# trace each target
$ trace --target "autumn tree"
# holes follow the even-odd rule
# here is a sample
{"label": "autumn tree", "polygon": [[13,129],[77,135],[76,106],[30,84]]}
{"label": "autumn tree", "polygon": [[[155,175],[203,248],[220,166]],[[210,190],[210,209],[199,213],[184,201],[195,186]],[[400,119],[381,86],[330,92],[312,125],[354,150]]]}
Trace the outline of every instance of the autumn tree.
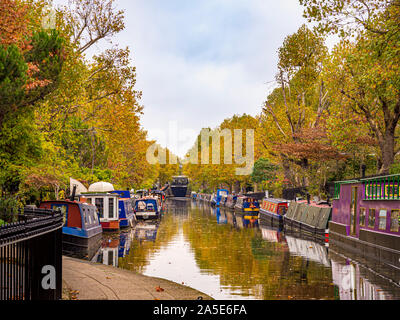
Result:
{"label": "autumn tree", "polygon": [[305,7],[305,15],[309,20],[318,22],[318,30],[322,33],[332,33],[341,35],[342,39],[333,52],[333,57],[336,61],[336,65],[333,65],[326,81],[332,81],[332,96],[336,97],[335,103],[349,109],[357,116],[361,117],[360,125],[367,123],[371,138],[375,140],[379,148],[378,156],[380,164],[379,173],[389,173],[390,168],[400,150],[396,137],[400,115],[400,72],[399,68],[400,24],[400,0],[341,1],[325,0],[316,1],[302,0],[300,1]]}
{"label": "autumn tree", "polygon": [[275,163],[281,165],[285,179],[292,186],[296,187],[319,183],[311,178],[311,173],[320,169],[324,161],[339,158],[338,150],[330,144],[329,138],[325,134],[325,119],[329,109],[330,103],[326,84],[322,76],[325,62],[328,52],[323,38],[304,25],[295,33],[287,37],[279,51],[278,73],[276,77],[279,86],[269,95],[260,118],[261,124],[261,133],[259,137],[264,148],[264,156],[270,159]]}

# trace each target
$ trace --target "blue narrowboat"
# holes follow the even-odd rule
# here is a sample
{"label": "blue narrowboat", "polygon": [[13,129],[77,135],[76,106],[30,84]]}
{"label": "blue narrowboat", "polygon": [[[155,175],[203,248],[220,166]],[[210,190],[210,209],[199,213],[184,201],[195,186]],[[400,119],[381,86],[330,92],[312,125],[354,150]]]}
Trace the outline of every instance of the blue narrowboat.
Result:
{"label": "blue narrowboat", "polygon": [[62,200],[58,201],[50,201],[42,202],[40,206],[41,209],[55,210],[61,211],[64,215],[65,222],[62,229],[63,237],[63,250],[65,254],[73,254],[74,256],[83,257],[89,256],[100,248],[102,235],[102,227],[99,220],[95,206],[87,203],[68,200]]}
{"label": "blue narrowboat", "polygon": [[145,220],[150,219],[158,219],[160,216],[160,209],[157,198],[149,197],[145,197],[147,198],[142,198],[135,201],[134,214],[135,212],[136,218],[137,219],[141,219]]}
{"label": "blue narrowboat", "polygon": [[249,197],[241,196],[243,197],[238,197],[234,208],[236,212],[247,214],[251,214],[258,215],[260,211],[260,203],[256,199]]}
{"label": "blue narrowboat", "polygon": [[125,228],[134,227],[135,222],[136,218],[134,212],[132,204],[132,200],[130,196],[130,191],[114,191],[110,193],[117,194],[120,196],[119,201],[119,220],[120,228]]}
{"label": "blue narrowboat", "polygon": [[221,206],[221,202],[223,197],[225,197],[229,195],[229,191],[224,189],[219,189],[217,192],[216,199],[216,203],[215,205],[219,207]]}
{"label": "blue narrowboat", "polygon": [[234,209],[235,205],[236,205],[237,199],[238,197],[235,195],[228,195],[227,199],[225,203],[225,207],[230,209]]}

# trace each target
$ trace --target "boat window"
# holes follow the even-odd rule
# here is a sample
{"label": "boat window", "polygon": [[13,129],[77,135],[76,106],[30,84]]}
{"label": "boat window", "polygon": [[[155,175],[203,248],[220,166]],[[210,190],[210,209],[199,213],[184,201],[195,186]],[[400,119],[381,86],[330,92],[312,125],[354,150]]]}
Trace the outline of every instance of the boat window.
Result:
{"label": "boat window", "polygon": [[392,210],[391,213],[391,227],[390,231],[393,232],[399,232],[400,226],[399,228],[400,220],[400,210]]}
{"label": "boat window", "polygon": [[102,198],[96,198],[95,200],[95,204],[98,210],[100,218],[104,218],[104,199]]}
{"label": "boat window", "polygon": [[369,209],[369,226],[368,224],[369,228],[370,228],[374,229],[375,227],[375,217],[376,213],[375,209]]}
{"label": "boat window", "polygon": [[94,222],[97,223],[98,222],[98,218],[97,213],[93,210],[91,210],[91,214],[93,214]]}
{"label": "boat window", "polygon": [[361,226],[365,227],[366,225],[366,208],[360,208],[360,218],[359,222],[360,226]]}
{"label": "boat window", "polygon": [[85,223],[86,226],[88,223],[86,208],[84,208],[82,210],[83,212]]}
{"label": "boat window", "polygon": [[109,218],[113,218],[115,217],[114,214],[114,200],[113,198],[109,198]]}
{"label": "boat window", "polygon": [[379,229],[382,230],[386,230],[387,226],[387,210],[383,209],[379,211]]}

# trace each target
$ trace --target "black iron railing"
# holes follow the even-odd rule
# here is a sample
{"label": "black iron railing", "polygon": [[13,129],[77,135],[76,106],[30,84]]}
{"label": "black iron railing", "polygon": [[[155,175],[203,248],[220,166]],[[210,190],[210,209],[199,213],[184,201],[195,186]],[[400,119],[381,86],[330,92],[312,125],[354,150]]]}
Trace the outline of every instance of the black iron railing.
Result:
{"label": "black iron railing", "polygon": [[21,212],[18,217],[19,222],[8,224],[0,228],[0,300],[60,300],[62,296],[62,235],[63,217],[61,213],[54,211],[31,209],[25,209],[23,213]]}

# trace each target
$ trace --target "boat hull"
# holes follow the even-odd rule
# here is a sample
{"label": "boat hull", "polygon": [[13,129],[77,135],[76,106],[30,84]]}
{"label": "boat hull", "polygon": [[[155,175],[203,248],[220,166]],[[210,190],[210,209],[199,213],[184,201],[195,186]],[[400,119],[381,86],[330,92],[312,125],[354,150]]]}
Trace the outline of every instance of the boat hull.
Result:
{"label": "boat hull", "polygon": [[107,231],[112,232],[121,230],[120,229],[119,219],[114,221],[105,221],[101,222],[101,224],[103,231]]}
{"label": "boat hull", "polygon": [[260,210],[260,221],[264,223],[264,224],[280,227],[284,226],[283,225],[283,216],[275,214],[265,210],[261,209]]}
{"label": "boat hull", "polygon": [[361,230],[359,238],[348,236],[347,226],[331,221],[330,224],[330,243],[337,247],[339,247],[352,253],[357,254],[367,259],[372,259],[384,264],[400,269],[400,237],[395,235],[390,235],[373,231],[365,230]]}
{"label": "boat hull", "polygon": [[139,220],[154,220],[159,218],[160,217],[159,213],[155,212],[137,212],[136,214],[136,218]]}
{"label": "boat hull", "polygon": [[72,235],[63,233],[63,242],[62,246],[63,254],[72,257],[80,259],[91,259],[97,252],[101,248],[102,233],[99,233],[89,238],[85,238],[79,237]]}

